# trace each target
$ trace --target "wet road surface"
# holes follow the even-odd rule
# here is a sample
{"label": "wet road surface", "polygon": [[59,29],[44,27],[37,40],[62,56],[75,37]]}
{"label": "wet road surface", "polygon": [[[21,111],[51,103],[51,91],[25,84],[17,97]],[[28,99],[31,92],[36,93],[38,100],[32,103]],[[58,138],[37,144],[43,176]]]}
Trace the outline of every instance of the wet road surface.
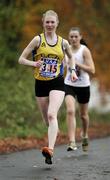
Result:
{"label": "wet road surface", "polygon": [[0,155],[0,180],[110,180],[110,137],[106,138],[93,140],[90,141],[90,147],[88,152],[84,153],[81,148],[81,144],[78,144],[79,148],[77,151],[67,152],[66,150],[67,146],[65,145],[61,145],[56,147],[55,150],[54,158],[54,162],[52,165],[48,165],[44,163],[44,158],[41,153],[40,150],[36,150],[36,149],[18,152],[10,154],[2,155]]}

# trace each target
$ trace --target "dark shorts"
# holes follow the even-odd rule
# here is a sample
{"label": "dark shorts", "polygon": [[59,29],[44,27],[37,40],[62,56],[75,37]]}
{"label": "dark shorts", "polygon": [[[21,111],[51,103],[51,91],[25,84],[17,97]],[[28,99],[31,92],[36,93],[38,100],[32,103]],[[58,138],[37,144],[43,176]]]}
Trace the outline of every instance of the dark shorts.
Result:
{"label": "dark shorts", "polygon": [[65,97],[67,95],[71,95],[76,99],[77,99],[78,102],[82,104],[88,103],[90,98],[90,86],[84,87],[75,87],[67,85],[65,85]]}
{"label": "dark shorts", "polygon": [[56,78],[51,80],[45,81],[41,80],[37,80],[36,78],[35,83],[35,95],[38,97],[44,97],[49,96],[49,92],[52,90],[56,90],[65,91],[64,88],[64,80],[63,76],[60,76]]}

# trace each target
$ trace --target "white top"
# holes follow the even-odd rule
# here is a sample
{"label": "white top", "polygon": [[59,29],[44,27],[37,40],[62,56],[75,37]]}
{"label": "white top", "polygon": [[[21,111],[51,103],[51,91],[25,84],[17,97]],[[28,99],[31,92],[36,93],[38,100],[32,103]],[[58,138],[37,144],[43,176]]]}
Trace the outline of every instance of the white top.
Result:
{"label": "white top", "polygon": [[[76,87],[85,87],[90,86],[90,78],[88,73],[81,69],[78,70],[78,68],[76,65],[76,73],[78,77],[78,80],[77,80],[73,82],[71,80],[70,76],[70,72],[68,63],[66,63],[67,68],[67,72],[64,83],[67,85],[73,86]],[[81,45],[79,49],[75,52],[73,52],[73,56],[74,56],[76,61],[79,63],[84,64],[83,49],[84,51],[85,45]]]}

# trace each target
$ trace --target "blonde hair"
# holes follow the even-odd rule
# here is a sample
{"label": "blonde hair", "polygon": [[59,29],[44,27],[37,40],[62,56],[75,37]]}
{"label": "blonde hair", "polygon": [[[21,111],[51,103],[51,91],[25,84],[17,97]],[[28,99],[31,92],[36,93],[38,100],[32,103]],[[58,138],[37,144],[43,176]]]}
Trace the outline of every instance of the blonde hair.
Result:
{"label": "blonde hair", "polygon": [[43,16],[42,20],[43,22],[46,16],[55,16],[58,23],[59,23],[59,20],[58,16],[56,12],[52,10],[50,10],[46,11],[43,15]]}

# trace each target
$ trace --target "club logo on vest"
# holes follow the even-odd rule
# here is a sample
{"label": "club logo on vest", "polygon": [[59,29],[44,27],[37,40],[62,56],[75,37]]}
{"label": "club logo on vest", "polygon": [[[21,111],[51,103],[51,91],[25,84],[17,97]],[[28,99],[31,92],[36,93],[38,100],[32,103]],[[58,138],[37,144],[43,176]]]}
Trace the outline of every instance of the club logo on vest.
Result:
{"label": "club logo on vest", "polygon": [[46,46],[45,42],[42,42],[41,47],[46,47]]}

